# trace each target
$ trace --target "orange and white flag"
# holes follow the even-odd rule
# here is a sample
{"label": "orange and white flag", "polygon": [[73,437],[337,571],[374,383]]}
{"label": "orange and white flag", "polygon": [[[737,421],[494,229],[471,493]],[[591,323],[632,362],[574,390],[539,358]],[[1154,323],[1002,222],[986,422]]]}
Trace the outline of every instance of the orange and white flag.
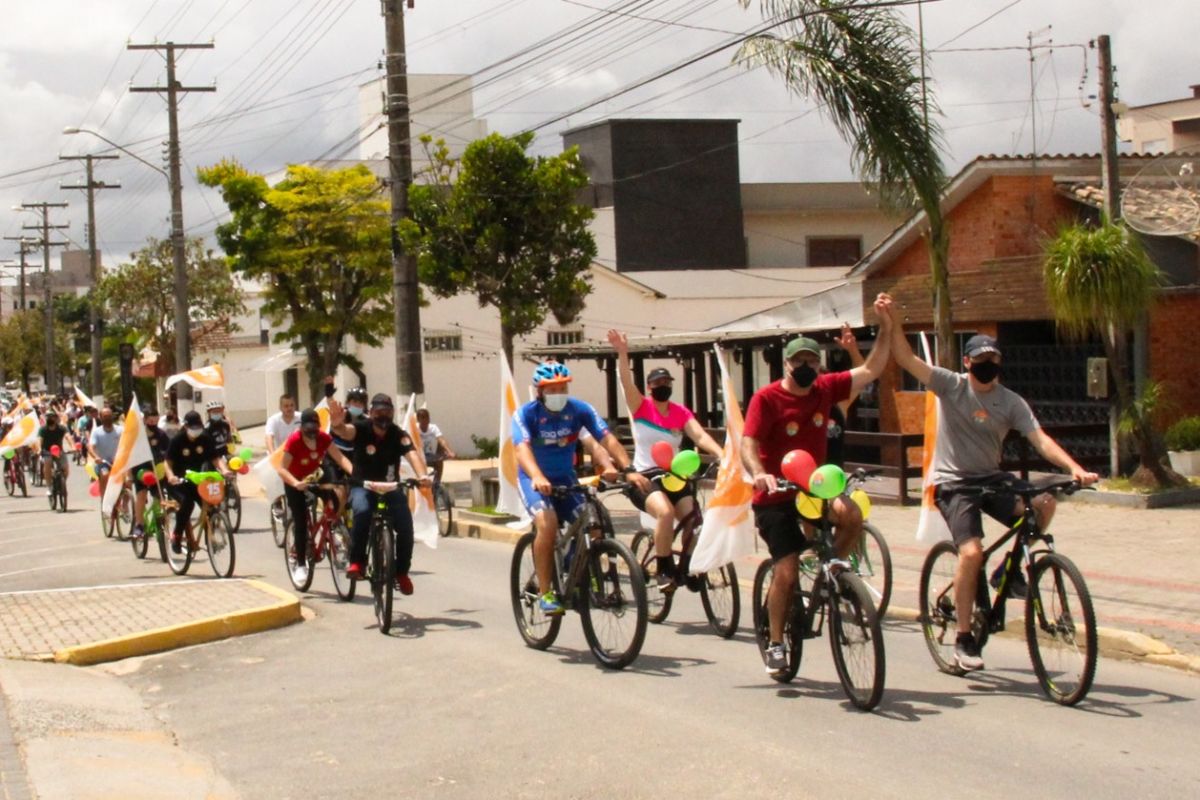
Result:
{"label": "orange and white flag", "polygon": [[521,499],[518,483],[518,464],[512,437],[513,418],[519,407],[518,392],[505,354],[502,348],[499,353],[500,373],[499,464],[498,472],[499,486],[498,498],[495,510],[500,513],[510,514],[518,518],[517,522],[511,523],[513,527],[528,525],[530,519]]}
{"label": "orange and white flag", "polygon": [[[432,549],[436,549],[439,537],[439,527],[432,489],[428,486],[422,486],[417,490],[409,493],[408,497],[410,510],[413,522],[414,540],[421,542]],[[419,425],[416,415],[416,395],[412,394],[401,426],[412,439],[416,454],[421,465],[422,477],[428,472],[424,459]],[[417,478],[408,459],[401,461],[401,478]]]}
{"label": "orange and white flag", "polygon": [[166,389],[181,381],[187,383],[197,390],[205,390],[224,389],[224,378],[221,364],[213,364],[170,376],[166,381],[165,385]]}
{"label": "orange and white flag", "polygon": [[[919,513],[916,536],[917,541],[931,545],[939,541],[951,539],[951,533],[946,522],[934,500],[934,486],[931,481],[932,475],[932,460],[937,441],[938,420],[940,412],[940,402],[935,394],[927,389],[925,393],[924,431],[922,462],[923,472],[922,499]],[[922,355],[927,364],[933,364],[927,338],[922,332],[921,337]]]}
{"label": "orange and white flag", "polygon": [[38,432],[41,426],[41,421],[35,413],[30,412],[22,415],[0,442],[0,455],[5,452],[34,444],[38,441]]}
{"label": "orange and white flag", "polygon": [[74,391],[76,400],[83,409],[90,406],[98,408],[100,407],[90,398],[77,386],[76,386]]}
{"label": "orange and white flag", "polygon": [[135,393],[132,399],[129,410],[125,416],[121,435],[109,475],[101,506],[105,514],[111,513],[120,495],[126,477],[134,467],[144,463],[153,461],[153,454],[151,450],[139,404]]}
{"label": "orange and white flag", "polygon": [[755,549],[756,530],[751,507],[753,485],[741,461],[740,450],[744,425],[744,420],[737,398],[735,387],[730,377],[724,356],[719,345],[714,345],[720,370],[726,420],[726,436],[715,488],[703,515],[703,531],[697,543],[690,562],[690,573],[701,574],[753,553]]}
{"label": "orange and white flag", "polygon": [[[251,471],[262,486],[269,503],[273,503],[276,499],[284,494],[284,482],[278,471],[282,466],[285,442],[280,443],[275,450],[250,467]],[[328,398],[323,398],[315,408],[318,414],[322,431],[329,433],[331,428],[331,417],[328,404]]]}

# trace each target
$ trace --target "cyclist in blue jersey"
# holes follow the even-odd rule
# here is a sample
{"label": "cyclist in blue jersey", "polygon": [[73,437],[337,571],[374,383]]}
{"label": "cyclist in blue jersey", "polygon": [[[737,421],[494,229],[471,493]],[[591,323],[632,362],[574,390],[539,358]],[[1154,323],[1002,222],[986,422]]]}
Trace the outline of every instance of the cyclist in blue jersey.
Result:
{"label": "cyclist in blue jersey", "polygon": [[533,551],[539,586],[539,606],[546,614],[562,614],[563,608],[551,584],[554,547],[560,520],[571,521],[584,501],[583,496],[574,494],[560,498],[550,497],[553,487],[576,485],[573,458],[580,431],[585,428],[615,460],[616,468],[610,465],[603,477],[610,481],[618,479],[618,467],[640,491],[648,492],[650,481],[632,469],[628,454],[592,406],[568,395],[570,373],[565,365],[549,362],[538,366],[533,373],[533,383],[537,390],[537,399],[516,410],[512,422],[512,438],[518,463],[518,485],[524,505],[533,519],[536,533]]}

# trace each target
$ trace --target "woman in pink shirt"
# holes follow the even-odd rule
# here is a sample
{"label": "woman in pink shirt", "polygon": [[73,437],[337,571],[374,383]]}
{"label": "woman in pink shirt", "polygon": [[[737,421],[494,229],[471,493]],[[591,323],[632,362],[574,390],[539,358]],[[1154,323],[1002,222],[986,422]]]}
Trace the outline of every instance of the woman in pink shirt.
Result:
{"label": "woman in pink shirt", "polygon": [[[607,338],[618,354],[619,372],[631,417],[635,446],[633,465],[636,470],[644,471],[657,469],[650,452],[656,443],[665,441],[678,453],[684,434],[700,448],[720,459],[723,450],[704,429],[690,410],[681,404],[670,402],[673,378],[668,370],[662,367],[651,370],[646,380],[648,397],[635,384],[630,366],[627,335],[622,332],[610,329]],[[677,570],[672,554],[675,521],[684,519],[693,512],[695,502],[693,485],[689,484],[677,492],[665,489],[660,475],[652,479],[649,491],[644,493],[634,487],[629,490],[630,499],[639,510],[655,518],[654,539],[658,588],[665,593],[673,592],[687,574],[687,555],[683,557]]]}

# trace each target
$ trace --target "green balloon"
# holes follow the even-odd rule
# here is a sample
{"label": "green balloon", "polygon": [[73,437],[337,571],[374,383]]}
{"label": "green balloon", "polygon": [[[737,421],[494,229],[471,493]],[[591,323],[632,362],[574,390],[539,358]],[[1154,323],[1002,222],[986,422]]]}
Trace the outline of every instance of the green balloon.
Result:
{"label": "green balloon", "polygon": [[835,464],[827,464],[820,467],[813,472],[809,480],[809,490],[812,495],[822,499],[831,499],[842,493],[846,485],[846,476],[843,470]]}
{"label": "green balloon", "polygon": [[676,454],[671,463],[671,472],[682,478],[688,478],[698,470],[701,464],[701,460],[699,454],[694,450],[684,450]]}
{"label": "green balloon", "polygon": [[249,447],[243,447],[238,454],[241,459],[245,462],[250,461],[253,457],[253,450]]}
{"label": "green balloon", "polygon": [[2,457],[6,460],[10,460],[14,457],[15,451],[11,450],[5,450]]}

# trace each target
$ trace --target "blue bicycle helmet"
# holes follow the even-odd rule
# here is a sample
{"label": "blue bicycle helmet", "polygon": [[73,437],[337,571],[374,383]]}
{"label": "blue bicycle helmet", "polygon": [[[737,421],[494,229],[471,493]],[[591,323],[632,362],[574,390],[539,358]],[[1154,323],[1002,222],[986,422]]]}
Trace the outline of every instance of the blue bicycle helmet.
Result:
{"label": "blue bicycle helmet", "polygon": [[532,376],[532,382],[535,387],[568,382],[572,380],[569,369],[565,365],[554,362],[547,362],[536,366]]}

